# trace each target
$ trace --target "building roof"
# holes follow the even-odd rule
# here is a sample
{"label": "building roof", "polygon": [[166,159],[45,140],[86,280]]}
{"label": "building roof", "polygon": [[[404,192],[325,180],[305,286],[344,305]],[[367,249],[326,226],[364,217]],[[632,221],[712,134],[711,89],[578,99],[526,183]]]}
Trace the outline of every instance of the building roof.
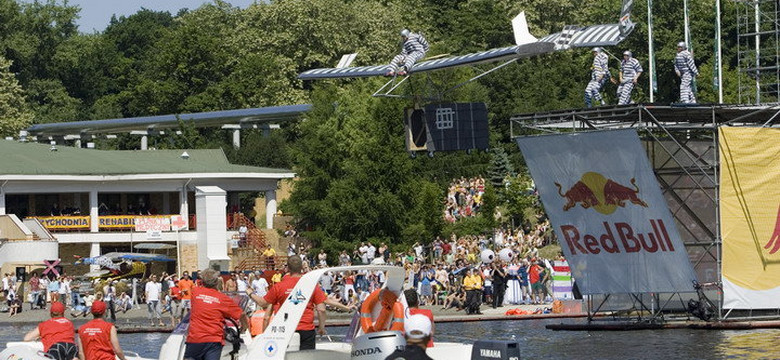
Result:
{"label": "building roof", "polygon": [[64,122],[60,123],[37,124],[30,127],[26,130],[30,136],[58,136],[88,134],[108,134],[125,133],[133,131],[154,131],[179,128],[179,120],[191,122],[197,127],[207,127],[231,124],[246,126],[252,124],[284,121],[298,118],[304,113],[311,109],[311,104],[301,104],[299,105],[276,106],[268,107],[182,114],[175,114],[129,118]]}
{"label": "building roof", "polygon": [[[54,175],[94,176],[166,174],[219,174],[223,176],[230,174],[240,177],[267,178],[291,178],[294,174],[291,170],[239,165],[230,163],[221,149],[149,150],[118,151],[86,149],[63,146],[57,146],[53,152],[50,145],[35,143],[0,140],[0,179],[11,176]],[[186,159],[181,156],[185,152],[190,156]]]}

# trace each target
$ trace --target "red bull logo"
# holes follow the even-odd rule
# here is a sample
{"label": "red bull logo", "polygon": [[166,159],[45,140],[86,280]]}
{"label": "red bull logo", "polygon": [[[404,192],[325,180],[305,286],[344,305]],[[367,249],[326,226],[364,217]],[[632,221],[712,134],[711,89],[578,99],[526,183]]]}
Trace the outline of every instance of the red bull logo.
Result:
{"label": "red bull logo", "polygon": [[619,207],[624,207],[629,203],[644,207],[648,207],[647,203],[642,200],[638,195],[640,191],[634,178],[630,179],[630,183],[633,188],[622,185],[614,180],[605,178],[603,175],[595,172],[587,172],[568,190],[564,193],[561,185],[556,182],[555,184],[558,188],[559,195],[567,200],[566,204],[563,206],[563,210],[567,211],[575,207],[579,204],[582,208],[587,209],[591,208],[600,213],[606,215],[613,213]]}
{"label": "red bull logo", "polygon": [[583,234],[575,225],[564,225],[559,228],[572,255],[585,254],[598,254],[602,252],[611,253],[635,253],[640,252],[655,253],[659,251],[664,252],[675,252],[674,247],[664,222],[660,219],[650,219],[649,224],[652,230],[645,233],[641,233],[633,228],[631,224],[623,222],[610,223],[602,222],[604,230],[602,234]]}
{"label": "red bull logo", "polygon": [[769,250],[769,254],[775,254],[780,248],[780,207],[779,207],[775,226],[772,234],[770,239],[763,248]]}

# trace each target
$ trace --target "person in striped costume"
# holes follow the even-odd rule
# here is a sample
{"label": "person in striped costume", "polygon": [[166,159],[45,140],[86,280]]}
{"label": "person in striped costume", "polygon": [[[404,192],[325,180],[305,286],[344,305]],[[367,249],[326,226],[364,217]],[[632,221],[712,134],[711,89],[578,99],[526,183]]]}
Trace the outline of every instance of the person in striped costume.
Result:
{"label": "person in striped costume", "polygon": [[592,100],[596,101],[598,105],[604,105],[603,99],[600,93],[600,91],[607,78],[611,77],[610,76],[608,68],[608,56],[598,47],[594,47],[592,50],[594,57],[591,69],[591,79],[587,85],[585,91],[585,104],[588,108],[592,107]]}
{"label": "person in striped costume", "polygon": [[699,73],[694,61],[692,54],[687,49],[685,42],[679,42],[677,45],[677,54],[674,61],[675,73],[680,79],[680,102],[685,103],[697,103],[693,92],[692,85],[694,78]]}
{"label": "person in striped costume", "polygon": [[[618,105],[625,105],[631,103],[631,94],[643,70],[638,60],[632,57],[631,51],[625,51],[623,54],[623,59],[621,63],[621,70],[619,74],[619,83],[617,91]],[[613,78],[612,82],[618,84]]]}
{"label": "person in striped costume", "polygon": [[427,41],[421,34],[413,33],[407,29],[403,29],[400,34],[403,39],[403,43],[401,53],[395,56],[390,63],[390,68],[386,74],[386,76],[405,76],[411,69],[415,63],[424,57],[429,48],[429,45]]}

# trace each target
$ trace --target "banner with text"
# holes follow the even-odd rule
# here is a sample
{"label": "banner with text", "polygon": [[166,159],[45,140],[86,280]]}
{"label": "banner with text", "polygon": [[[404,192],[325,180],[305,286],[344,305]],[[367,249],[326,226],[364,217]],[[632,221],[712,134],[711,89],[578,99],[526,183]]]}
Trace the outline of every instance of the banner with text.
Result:
{"label": "banner with text", "polygon": [[523,154],[564,253],[569,262],[572,275],[582,294],[602,294],[664,292],[694,292],[693,282],[696,278],[685,248],[635,130],[608,131],[518,138],[517,142]]}
{"label": "banner with text", "polygon": [[724,301],[723,308],[750,309],[778,308],[780,295],[780,213],[780,187],[778,183],[780,172],[780,129],[762,128],[743,128],[721,127],[719,131],[720,179],[720,210],[722,245],[722,277]]}

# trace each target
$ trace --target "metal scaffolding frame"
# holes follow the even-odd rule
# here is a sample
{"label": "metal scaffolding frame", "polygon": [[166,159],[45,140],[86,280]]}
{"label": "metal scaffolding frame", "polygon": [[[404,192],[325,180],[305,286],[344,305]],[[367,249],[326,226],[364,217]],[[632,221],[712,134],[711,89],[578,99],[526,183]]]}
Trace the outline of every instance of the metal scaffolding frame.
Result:
{"label": "metal scaffolding frame", "polygon": [[[780,127],[780,104],[760,106],[728,105],[659,106],[646,104],[563,110],[517,115],[510,119],[511,138],[542,133],[564,133],[632,128],[637,130],[680,233],[700,282],[720,285],[721,243],[719,217],[719,175],[718,130],[719,126],[739,126]],[[675,306],[678,299],[684,309],[685,302],[690,296],[676,294],[630,294],[622,299],[624,305],[636,311],[632,317],[634,321],[663,322],[666,310]],[[598,311],[611,310],[603,307],[608,300],[616,298],[615,293],[602,298],[590,299],[587,303],[590,320]],[[717,305],[717,317],[722,320],[729,315],[722,311],[722,291],[710,286],[704,293]],[[649,314],[644,319],[642,313]]]}
{"label": "metal scaffolding frame", "polygon": [[780,101],[780,3],[776,0],[734,0],[737,5],[737,37],[738,85],[739,103],[748,104],[762,104]]}

